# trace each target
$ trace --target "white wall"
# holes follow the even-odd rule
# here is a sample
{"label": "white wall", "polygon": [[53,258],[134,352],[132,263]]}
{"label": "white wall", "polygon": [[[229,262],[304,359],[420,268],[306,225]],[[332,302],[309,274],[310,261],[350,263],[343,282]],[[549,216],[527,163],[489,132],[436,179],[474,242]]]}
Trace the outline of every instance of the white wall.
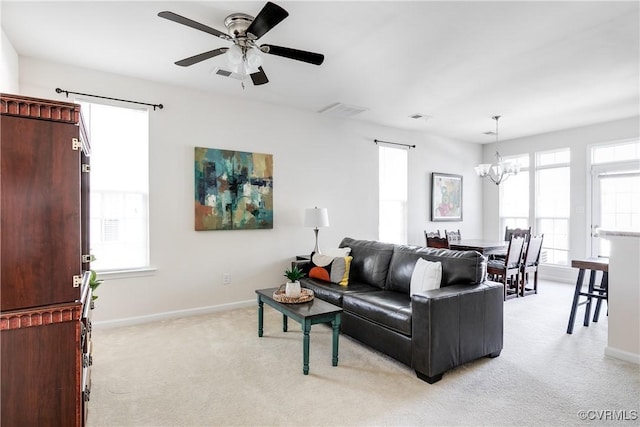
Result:
{"label": "white wall", "polygon": [[[411,142],[417,145],[416,149],[410,150],[409,161],[409,198],[408,202],[409,220],[409,244],[424,245],[425,241],[424,231],[439,229],[443,234],[445,229],[450,230],[460,229],[463,239],[483,238],[482,221],[483,216],[482,207],[482,180],[475,175],[474,167],[478,164],[482,150],[482,145],[457,143],[445,138],[436,136],[423,137],[416,133],[416,137],[412,139],[408,138],[398,142]],[[431,172],[449,173],[462,175],[463,191],[463,222],[430,222],[431,184]]]}
{"label": "white wall", "polygon": [[[589,150],[591,145],[640,137],[640,117],[636,116],[631,118],[543,134],[500,142],[500,153],[504,156],[529,153],[531,169],[530,182],[534,182],[534,178],[535,152],[569,147],[571,151],[571,191],[570,248],[569,259],[582,259],[589,256],[590,209],[588,180],[589,174]],[[493,183],[485,182],[483,191],[484,235],[488,238],[503,238],[504,232],[499,225],[499,190]],[[541,268],[541,276],[558,280],[575,281],[576,273],[572,268],[548,268]],[[494,143],[483,146],[483,154],[485,162],[493,162],[496,148]]]}
{"label": "white wall", "polygon": [[[461,229],[468,237],[479,237],[482,223],[481,204],[481,183],[473,174],[473,166],[480,161],[481,147],[416,132],[403,131],[352,120],[331,119],[313,112],[306,112],[243,100],[240,88],[237,97],[223,97],[198,91],[20,57],[20,86],[23,95],[56,99],[65,99],[53,90],[58,87],[73,91],[164,104],[164,109],[150,113],[150,225],[151,262],[159,270],[151,276],[108,280],[99,288],[94,320],[104,325],[140,321],[169,315],[190,314],[255,301],[255,289],[282,284],[282,272],[294,255],[310,253],[314,243],[313,231],[302,226],[303,208],[317,206],[328,207],[331,226],[320,231],[320,248],[336,247],[344,236],[376,240],[378,223],[377,147],[372,140],[377,139],[417,145],[409,154],[409,243],[424,245],[423,230],[446,225]],[[270,230],[221,231],[194,232],[194,177],[193,146],[268,153],[274,154],[274,228]],[[464,223],[429,223],[430,175],[432,171],[464,174]],[[231,285],[222,285],[222,273],[231,273]]]}
{"label": "white wall", "polygon": [[3,30],[1,31],[0,48],[0,92],[4,93],[13,94],[19,93],[19,58],[13,46]]}

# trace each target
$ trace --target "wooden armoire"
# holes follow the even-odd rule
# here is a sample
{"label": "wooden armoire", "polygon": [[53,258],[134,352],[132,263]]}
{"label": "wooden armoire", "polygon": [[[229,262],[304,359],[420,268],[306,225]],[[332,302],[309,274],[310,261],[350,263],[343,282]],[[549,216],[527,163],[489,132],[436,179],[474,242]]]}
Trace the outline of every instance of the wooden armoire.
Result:
{"label": "wooden armoire", "polygon": [[89,144],[78,104],[0,94],[0,328],[1,366],[0,423],[3,427],[20,426],[81,426],[85,423],[90,392],[91,340],[91,290],[89,284],[90,257],[89,250]]}

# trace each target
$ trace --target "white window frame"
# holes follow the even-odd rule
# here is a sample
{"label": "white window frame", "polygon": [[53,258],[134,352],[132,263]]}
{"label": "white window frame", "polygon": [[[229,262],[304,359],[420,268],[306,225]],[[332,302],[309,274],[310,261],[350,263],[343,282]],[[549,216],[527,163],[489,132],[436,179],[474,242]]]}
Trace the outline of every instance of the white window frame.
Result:
{"label": "white window frame", "polygon": [[[538,212],[539,210],[538,192],[540,191],[540,187],[538,173],[539,171],[560,168],[568,168],[570,178],[571,174],[571,147],[564,147],[555,149],[535,152],[534,155],[535,166],[534,164],[535,180],[534,195],[535,199],[534,206],[534,219],[533,234],[537,234],[541,233],[541,228],[538,223],[542,220],[565,220],[567,224],[567,249],[551,247],[548,244],[549,240],[545,237],[543,241],[543,245],[541,257],[541,264],[562,267],[567,267],[570,265],[571,243],[571,232],[570,228],[571,220],[571,210],[569,206],[568,217],[557,217],[539,216]],[[562,152],[567,151],[569,155],[569,159],[565,162],[554,163],[549,165],[539,165],[539,159],[541,155],[552,153]],[[567,264],[560,264],[547,262],[546,249],[555,250],[566,251],[567,255]],[[571,181],[569,184],[569,197],[571,193]]]}
{"label": "white window frame", "polygon": [[[517,175],[524,174],[530,177],[528,179],[527,196],[528,208],[527,215],[522,217],[503,216],[502,202],[504,198],[503,189],[505,187],[499,186],[499,221],[501,233],[505,230],[507,226],[511,228],[528,228],[530,223],[531,211],[531,199],[532,189],[529,164],[530,166],[531,157],[529,153],[520,154],[509,156],[505,156],[503,159],[508,162],[517,162],[520,166],[520,171]],[[507,182],[514,177],[509,177],[503,181],[503,185],[507,183]],[[501,239],[505,234],[500,234]],[[526,162],[523,161],[526,157]]]}
{"label": "white window frame", "polygon": [[[379,198],[378,239],[389,243],[406,244],[408,239],[408,213],[407,209],[408,195],[408,147],[397,145],[390,145],[379,142],[378,152],[379,162],[378,160]],[[405,152],[405,158],[404,173],[398,174],[394,174],[394,182],[402,187],[396,187],[394,191],[385,191],[383,181],[389,177],[390,169],[383,164],[383,150],[397,150]],[[388,212],[387,206],[391,204],[395,206],[397,211],[394,217],[396,222],[390,221],[388,217],[385,217],[384,212]],[[393,230],[389,229],[390,224],[395,225]]]}
{"label": "white window frame", "polygon": [[[146,191],[141,193],[144,199],[144,215],[146,218],[146,230],[145,232],[146,246],[145,262],[139,266],[125,267],[118,267],[111,269],[95,269],[101,278],[109,278],[113,279],[122,278],[142,277],[151,275],[156,271],[155,267],[151,266],[150,227],[149,192],[149,180],[147,175],[147,182]],[[120,108],[131,110],[146,111],[148,116],[150,109],[143,107],[133,107],[127,103],[115,101],[103,100],[99,102],[88,98],[80,97],[75,100],[77,103]],[[91,134],[91,118],[89,114],[86,125],[90,136]],[[147,160],[149,157],[149,150],[150,146],[149,135],[147,131]],[[90,215],[92,215],[92,209],[90,205]],[[91,218],[90,223],[97,219]],[[87,115],[83,109],[83,115]],[[90,185],[90,193],[93,192]],[[146,125],[149,126],[149,120]]]}

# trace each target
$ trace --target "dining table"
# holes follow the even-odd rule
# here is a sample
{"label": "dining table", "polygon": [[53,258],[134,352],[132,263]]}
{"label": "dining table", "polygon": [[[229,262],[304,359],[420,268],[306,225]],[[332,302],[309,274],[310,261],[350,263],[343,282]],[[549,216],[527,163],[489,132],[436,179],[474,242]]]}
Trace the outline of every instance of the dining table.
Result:
{"label": "dining table", "polygon": [[506,255],[509,242],[508,241],[498,240],[472,239],[463,239],[456,242],[449,242],[450,249],[454,250],[467,251],[472,250],[477,251],[484,255]]}

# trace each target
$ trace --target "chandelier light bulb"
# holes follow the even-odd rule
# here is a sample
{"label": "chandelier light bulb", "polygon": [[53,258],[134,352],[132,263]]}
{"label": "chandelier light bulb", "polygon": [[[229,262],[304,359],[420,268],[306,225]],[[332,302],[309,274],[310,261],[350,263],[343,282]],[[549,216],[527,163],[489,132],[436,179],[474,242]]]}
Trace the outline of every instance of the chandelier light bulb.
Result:
{"label": "chandelier light bulb", "polygon": [[491,168],[491,164],[481,164],[477,166],[476,165],[475,170],[478,176],[482,177],[486,176],[489,172]]}

